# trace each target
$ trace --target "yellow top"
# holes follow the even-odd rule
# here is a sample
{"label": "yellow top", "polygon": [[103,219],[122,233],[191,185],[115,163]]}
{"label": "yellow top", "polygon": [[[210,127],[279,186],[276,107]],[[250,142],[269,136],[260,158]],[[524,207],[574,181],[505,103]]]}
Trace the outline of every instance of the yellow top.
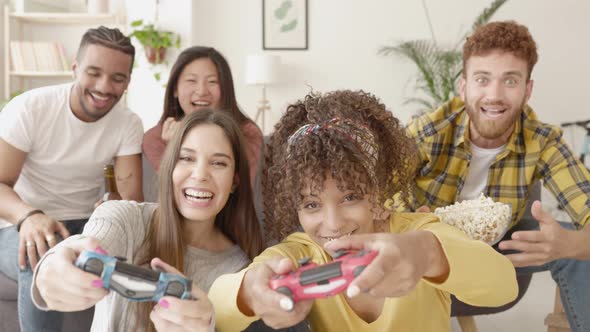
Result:
{"label": "yellow top", "polygon": [[[436,284],[423,279],[419,282],[414,290],[406,296],[386,299],[380,316],[375,321],[368,323],[356,315],[347,302],[344,293],[330,298],[315,300],[308,318],[313,331],[402,331],[407,332],[450,331],[450,292],[466,303],[481,306],[499,306],[516,299],[518,289],[514,267],[508,259],[482,242],[468,239],[463,233],[452,227],[442,223],[432,214],[410,213],[396,213],[390,219],[391,233],[399,233],[417,230],[431,231],[439,240],[449,263],[450,271],[448,278],[442,283]],[[246,270],[274,256],[288,257],[296,264],[300,258],[310,256],[315,263],[322,264],[331,260],[330,256],[304,233],[294,233],[280,243],[267,249],[247,268],[235,274],[223,275],[216,280],[210,289],[209,297],[215,307],[217,331],[240,331],[259,318],[247,316],[240,312],[237,306],[237,294]]]}

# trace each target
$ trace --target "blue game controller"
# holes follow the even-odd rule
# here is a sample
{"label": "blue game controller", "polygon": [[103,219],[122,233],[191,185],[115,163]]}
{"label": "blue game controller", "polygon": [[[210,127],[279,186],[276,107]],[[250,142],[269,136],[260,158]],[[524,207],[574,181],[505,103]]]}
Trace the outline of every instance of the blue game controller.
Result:
{"label": "blue game controller", "polygon": [[190,293],[191,291],[192,281],[181,276],[174,274],[161,272],[133,265],[123,262],[121,258],[104,255],[90,251],[83,251],[75,261],[75,266],[87,272],[97,275],[102,279],[104,288],[116,291],[120,295],[132,301],[142,302],[149,301],[157,301],[164,296],[171,296],[183,299],[192,299]]}

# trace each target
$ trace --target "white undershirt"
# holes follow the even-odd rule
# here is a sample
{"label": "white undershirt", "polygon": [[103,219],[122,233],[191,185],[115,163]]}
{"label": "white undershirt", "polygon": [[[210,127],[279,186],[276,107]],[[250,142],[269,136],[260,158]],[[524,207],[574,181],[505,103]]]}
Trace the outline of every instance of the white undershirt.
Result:
{"label": "white undershirt", "polygon": [[471,144],[472,156],[469,167],[467,176],[463,187],[458,197],[458,201],[469,200],[478,198],[485,188],[487,181],[488,174],[490,166],[494,163],[496,156],[504,150],[507,144],[505,144],[497,148],[487,149],[479,147],[472,143]]}

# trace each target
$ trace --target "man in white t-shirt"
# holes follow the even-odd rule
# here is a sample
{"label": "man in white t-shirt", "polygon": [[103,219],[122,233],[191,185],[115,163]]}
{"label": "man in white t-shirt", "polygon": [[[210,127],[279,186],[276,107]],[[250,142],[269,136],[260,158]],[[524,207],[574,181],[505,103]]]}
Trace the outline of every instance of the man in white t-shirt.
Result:
{"label": "man in white t-shirt", "polygon": [[0,229],[0,271],[19,282],[19,316],[21,331],[61,331],[62,313],[38,311],[33,305],[30,298],[31,272],[40,257],[61,238],[81,232],[99,198],[103,180],[103,166],[114,161],[118,189],[123,199],[142,201],[141,143],[144,132],[139,117],[119,102],[130,80],[135,51],[129,39],[118,30],[102,27],[88,30],[83,37],[73,66],[74,82],[27,91],[7,104],[0,115],[0,218],[14,226]]}

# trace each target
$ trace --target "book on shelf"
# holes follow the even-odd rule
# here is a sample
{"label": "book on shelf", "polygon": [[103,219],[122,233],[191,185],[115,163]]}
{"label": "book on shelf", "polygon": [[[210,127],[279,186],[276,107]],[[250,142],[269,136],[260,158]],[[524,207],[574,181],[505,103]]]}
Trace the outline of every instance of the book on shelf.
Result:
{"label": "book on shelf", "polygon": [[25,69],[23,59],[23,55],[21,49],[21,45],[20,41],[10,41],[10,56],[14,72],[15,71],[24,71]]}
{"label": "book on shelf", "polygon": [[65,49],[62,43],[56,42],[55,44],[54,42],[54,47],[57,51],[59,56],[59,59],[61,64],[62,70],[67,71],[71,70],[71,64],[70,64],[66,55]]}
{"label": "book on shelf", "polygon": [[24,65],[24,70],[27,71],[33,71],[33,72],[38,70],[37,60],[36,59],[34,49],[33,42],[29,41],[21,41],[21,45],[22,57]]}
{"label": "book on shelf", "polygon": [[69,64],[63,44],[59,42],[35,41],[10,41],[10,56],[14,71],[19,72],[25,71],[36,72],[60,72],[69,71],[71,68]]}

